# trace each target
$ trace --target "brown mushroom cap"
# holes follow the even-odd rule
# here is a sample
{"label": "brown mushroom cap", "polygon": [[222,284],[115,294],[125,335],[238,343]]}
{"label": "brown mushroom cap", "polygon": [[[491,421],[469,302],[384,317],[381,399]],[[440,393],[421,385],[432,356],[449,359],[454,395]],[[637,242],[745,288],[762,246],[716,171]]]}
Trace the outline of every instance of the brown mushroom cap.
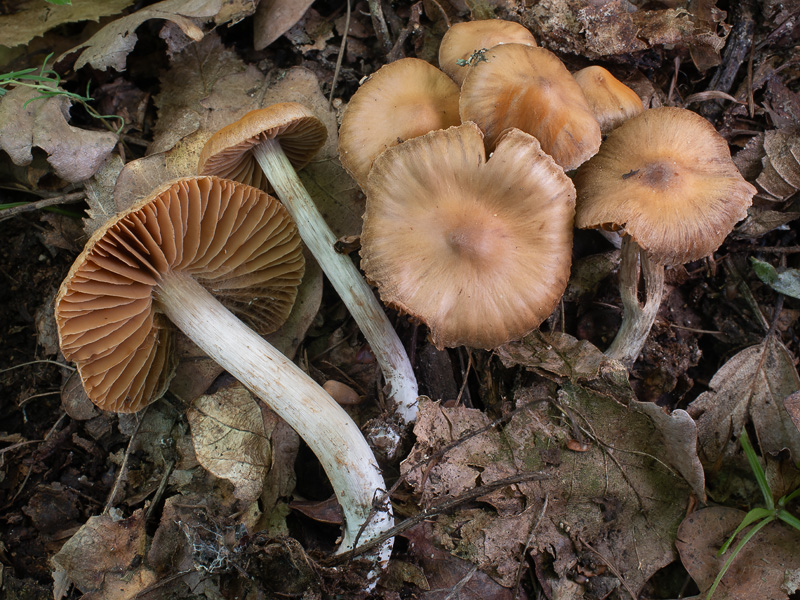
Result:
{"label": "brown mushroom cap", "polygon": [[515,22],[498,19],[483,20],[463,22],[452,25],[444,35],[439,50],[439,67],[460,86],[466,77],[469,66],[459,61],[468,61],[476,51],[491,48],[499,44],[508,43],[517,43],[532,46],[538,46],[531,32],[521,24]]}
{"label": "brown mushroom cap", "polygon": [[514,128],[501,138],[491,158],[487,160],[481,132],[475,124],[468,123],[445,130],[435,131],[391,148],[377,158],[367,181],[367,201],[362,240],[362,265],[369,279],[376,283],[383,300],[426,322],[437,347],[464,345],[489,349],[522,336],[540,325],[556,306],[566,286],[570,270],[575,190],[570,180],[531,136]]}
{"label": "brown mushroom cap", "polygon": [[608,70],[599,66],[591,66],[580,70],[573,75],[583,91],[593,113],[600,126],[602,134],[607,134],[627,120],[643,112],[644,107],[640,98],[634,91],[614,77]]}
{"label": "brown mushroom cap", "polygon": [[679,108],[663,107],[648,110],[624,123],[609,135],[597,155],[579,169],[575,178],[578,195],[576,226],[583,228],[599,228],[611,224],[623,228],[649,255],[654,262],[666,265],[678,265],[705,257],[717,249],[738,221],[745,217],[756,189],[745,181],[732,161],[727,143],[705,119],[693,112]]}
{"label": "brown mushroom cap", "polygon": [[460,101],[460,113],[463,122],[472,121],[478,124],[485,135],[487,148],[491,151],[502,133],[508,128],[515,127],[532,135],[538,139],[543,150],[552,156],[556,162],[566,170],[574,169],[596,153],[601,143],[600,128],[591,111],[580,87],[561,61],[546,49],[518,44],[503,44],[488,50],[484,55],[485,60],[477,62],[471,67],[462,86]]}
{"label": "brown mushroom cap", "polygon": [[355,93],[349,103],[343,117],[339,133],[339,151],[342,164],[358,183],[363,187],[374,159],[387,148],[404,141],[438,129],[443,129],[460,123],[458,103],[459,87],[442,72],[425,61],[414,58],[405,58],[383,66],[374,73]]}
{"label": "brown mushroom cap", "polygon": [[171,329],[158,309],[159,282],[166,273],[182,272],[193,277],[235,313],[262,334],[275,329],[288,317],[304,268],[301,244],[294,224],[279,201],[250,186],[212,177],[191,177],[167,185],[118,216],[94,234],[70,270],[57,295],[55,313],[63,355],[76,363],[87,394],[101,409],[134,413],[164,393],[172,374]]}
{"label": "brown mushroom cap", "polygon": [[301,104],[288,102],[276,104],[249,112],[237,121],[216,132],[206,143],[199,158],[198,174],[213,175],[241,182],[265,190],[270,189],[267,181],[251,152],[252,148],[266,139],[278,139],[282,148],[292,164],[298,170],[305,166],[324,144],[327,137],[325,126],[312,112]]}

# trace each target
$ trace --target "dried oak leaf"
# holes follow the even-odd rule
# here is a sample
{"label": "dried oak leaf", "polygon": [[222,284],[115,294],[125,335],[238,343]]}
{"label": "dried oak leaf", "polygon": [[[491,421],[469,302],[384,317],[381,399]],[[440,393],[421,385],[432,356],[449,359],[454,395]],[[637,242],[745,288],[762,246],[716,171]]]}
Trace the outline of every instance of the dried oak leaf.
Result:
{"label": "dried oak leaf", "polygon": [[64,96],[36,99],[42,94],[30,88],[16,87],[0,98],[0,149],[6,152],[14,164],[21,166],[29,165],[33,161],[32,147],[39,147],[48,154],[47,161],[53,168],[57,176],[69,182],[79,182],[87,179],[95,173],[117,144],[117,136],[109,132],[88,131],[68,125],[70,101]]}
{"label": "dried oak leaf", "polygon": [[82,21],[97,21],[102,17],[117,14],[132,4],[135,0],[106,0],[102,2],[77,2],[73,5],[59,5],[43,0],[34,0],[22,3],[18,2],[11,4],[15,9],[8,14],[0,15],[0,45],[11,47],[26,44],[31,40],[60,25]]}
{"label": "dried oak leaf", "polygon": [[101,29],[86,41],[69,50],[60,56],[59,61],[67,55],[80,50],[80,54],[73,68],[78,69],[88,64],[100,71],[112,67],[118,71],[125,71],[127,55],[133,50],[138,38],[134,31],[144,22],[153,19],[169,20],[179,26],[185,35],[195,41],[201,40],[205,34],[194,19],[210,19],[219,13],[223,5],[223,0],[164,0],[129,15],[116,19]]}
{"label": "dried oak leaf", "polygon": [[[481,499],[493,508],[463,510],[438,519],[435,530],[439,545],[476,565],[505,587],[513,585],[520,562],[529,553],[550,555],[555,581],[564,578],[579,558],[589,556],[585,543],[610,560],[632,590],[638,590],[655,571],[675,559],[673,540],[690,493],[683,479],[666,465],[667,447],[649,418],[614,399],[630,395],[623,369],[618,373],[588,352],[565,367],[574,374],[592,372],[600,366],[600,378],[577,384],[564,377],[558,391],[554,382],[543,381],[516,391],[516,405],[520,409],[502,429],[492,429],[463,441],[432,463],[420,464],[439,449],[490,423],[484,412],[463,408],[446,408],[428,401],[422,403],[416,428],[417,444],[401,467],[424,505],[522,471],[546,470],[550,478],[520,484],[490,493]],[[573,421],[589,444],[585,452],[569,452],[567,443],[576,436]],[[542,362],[557,368],[558,357],[547,357]],[[560,449],[559,461],[552,461],[552,448]],[[617,585],[612,576],[607,583]]]}
{"label": "dried oak leaf", "polygon": [[82,598],[98,600],[127,600],[155,582],[156,574],[142,562],[146,547],[145,513],[140,508],[130,518],[114,521],[109,515],[93,516],[70,538],[52,559],[59,578],[63,578],[63,571],[79,590],[85,594]]}
{"label": "dried oak leaf", "polygon": [[97,171],[84,185],[88,207],[86,211],[87,216],[83,220],[83,230],[88,238],[91,234],[117,213],[113,196],[114,188],[117,179],[124,166],[124,160],[118,155],[114,154],[107,157]]}
{"label": "dried oak leaf", "polygon": [[266,423],[262,415],[261,406],[243,385],[236,383],[212,394],[202,396],[196,400],[187,413],[197,459],[204,468],[216,476],[230,481],[235,487],[234,493],[237,498],[250,502],[254,501],[261,495],[265,479],[270,470],[272,459],[270,436],[276,422]]}
{"label": "dried oak leaf", "polygon": [[[768,525],[754,536],[737,555],[714,594],[714,600],[786,600],[797,591],[800,580],[800,554],[796,551],[800,543],[800,532],[781,522],[777,521]],[[689,515],[680,526],[676,543],[682,563],[701,591],[700,597],[704,597],[732,550],[733,545],[723,557],[717,557],[718,550],[741,522],[746,513],[737,509],[717,506],[700,510]]]}
{"label": "dried oak leaf", "polygon": [[734,356],[718,370],[709,384],[710,390],[702,394],[690,404],[687,410],[697,421],[699,446],[704,464],[711,465],[739,453],[739,437],[743,427],[752,421],[761,451],[775,455],[787,447],[796,463],[800,458],[800,435],[783,403],[785,398],[800,388],[800,380],[791,355],[781,342],[771,336],[761,344],[747,348]]}

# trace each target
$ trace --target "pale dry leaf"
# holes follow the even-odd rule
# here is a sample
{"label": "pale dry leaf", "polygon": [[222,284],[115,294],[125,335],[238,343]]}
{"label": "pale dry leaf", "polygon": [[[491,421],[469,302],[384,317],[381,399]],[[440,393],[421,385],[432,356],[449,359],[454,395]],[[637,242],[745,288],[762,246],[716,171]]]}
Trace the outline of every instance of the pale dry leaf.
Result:
{"label": "pale dry leaf", "polygon": [[73,68],[78,69],[88,64],[101,71],[111,67],[120,72],[125,70],[127,56],[133,49],[138,39],[135,30],[144,22],[153,19],[169,20],[179,26],[185,35],[197,42],[205,35],[194,19],[210,19],[217,15],[222,7],[222,0],[164,0],[124,17],[114,20],[96,33],[88,40],[76,46],[60,56],[58,60],[69,54],[81,51]]}
{"label": "pale dry leaf", "polygon": [[116,208],[113,196],[114,189],[118,176],[124,166],[124,161],[119,155],[114,154],[107,157],[98,170],[84,185],[88,207],[86,211],[87,216],[83,220],[83,227],[85,235],[90,236],[116,214]]}
{"label": "pale dry leaf", "polygon": [[248,501],[254,501],[261,495],[265,478],[270,470],[272,459],[270,441],[271,429],[268,430],[262,415],[261,406],[246,388],[238,383],[221,389],[212,394],[203,396],[197,399],[187,413],[196,455],[201,465],[215,476],[228,480],[236,486],[234,493],[237,498]]}
{"label": "pale dry leaf", "polygon": [[42,99],[35,99],[41,94],[32,88],[16,87],[0,98],[0,148],[8,154],[14,164],[22,166],[29,165],[33,161],[32,148],[39,147],[48,154],[47,160],[58,177],[70,182],[84,181],[94,174],[116,145],[117,136],[109,132],[90,131],[77,128],[69,125],[69,101],[63,95]]}
{"label": "pale dry leaf", "polygon": [[704,464],[713,464],[739,453],[739,439],[742,429],[748,422],[752,422],[762,451],[773,455],[788,448],[794,461],[800,460],[800,435],[783,404],[785,398],[800,388],[800,380],[791,355],[782,343],[771,336],[761,344],[747,348],[734,356],[718,370],[709,384],[710,390],[702,394],[688,406],[688,411],[697,422],[699,444]]}
{"label": "pale dry leaf", "polygon": [[254,46],[257,51],[264,49],[277,39],[299,21],[313,2],[313,0],[262,0],[259,5],[254,18]]}
{"label": "pale dry leaf", "polygon": [[114,521],[109,515],[93,516],[69,539],[52,559],[57,568],[63,570],[77,588],[85,594],[94,593],[96,597],[111,600],[127,600],[156,581],[155,573],[144,564],[133,567],[135,558],[144,554],[146,545],[145,512],[139,508],[130,518]]}
{"label": "pale dry leaf", "polygon": [[[714,600],[787,600],[794,589],[785,587],[787,582],[796,581],[800,573],[800,554],[796,551],[800,543],[800,532],[780,521],[775,521],[756,534],[738,554],[713,596]],[[683,565],[697,584],[703,597],[712,584],[735,544],[721,557],[717,556],[718,551],[742,520],[746,513],[734,508],[716,506],[697,511],[688,516],[680,526],[676,543]]]}
{"label": "pale dry leaf", "polygon": [[99,21],[99,18],[117,14],[127,7],[134,3],[134,0],[105,0],[101,2],[76,2],[72,5],[55,5],[44,0],[30,0],[23,3],[13,3],[15,10],[10,14],[0,15],[0,45],[10,47],[26,44],[32,39],[43,34],[51,29],[67,23],[73,23],[83,21]]}

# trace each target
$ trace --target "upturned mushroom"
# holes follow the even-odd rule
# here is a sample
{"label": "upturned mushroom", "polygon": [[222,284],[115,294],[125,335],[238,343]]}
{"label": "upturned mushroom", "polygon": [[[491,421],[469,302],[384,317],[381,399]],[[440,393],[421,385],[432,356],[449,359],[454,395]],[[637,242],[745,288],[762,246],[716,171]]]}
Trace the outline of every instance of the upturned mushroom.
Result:
{"label": "upturned mushroom", "polygon": [[369,279],[377,284],[382,300],[425,322],[436,347],[463,345],[489,349],[520,337],[539,326],[554,310],[568,282],[571,259],[575,191],[571,181],[531,135],[512,128],[500,138],[492,155],[487,159],[481,132],[474,123],[432,132],[389,149],[376,159],[367,181],[367,199],[361,250],[363,267]]}
{"label": "upturned mushroom", "polygon": [[459,89],[447,75],[427,62],[414,58],[405,58],[382,66],[361,85],[350,100],[344,113],[339,133],[339,154],[343,166],[363,188],[374,159],[387,148],[434,130],[443,129],[460,123],[459,112]]}
{"label": "upturned mushroom", "polygon": [[304,164],[314,155],[324,142],[326,135],[324,126],[308,109],[297,103],[282,103],[248,113],[238,121],[220,130],[209,139],[200,155],[198,173],[230,178],[246,177],[256,180],[256,173],[268,180],[275,192],[297,224],[299,233],[365,336],[382,370],[388,387],[389,397],[396,405],[396,414],[404,425],[416,420],[418,391],[416,379],[405,349],[382,307],[350,258],[335,251],[336,237],[324,220],[298,177],[293,164]]}
{"label": "upturned mushroom", "polygon": [[566,170],[575,169],[598,151],[601,141],[600,128],[579,85],[559,59],[546,49],[519,44],[510,43],[496,46],[483,53],[483,60],[473,63],[463,83],[459,103],[462,122],[474,121],[485,134],[487,148],[491,153],[504,130],[514,127],[533,135],[540,143],[543,150],[554,158],[555,162]]}
{"label": "upturned mushroom", "polygon": [[643,112],[644,107],[641,99],[633,90],[614,77],[608,70],[599,66],[590,66],[575,72],[573,76],[580,86],[597,121],[603,134],[607,134],[627,120]]}
{"label": "upturned mushroom", "polygon": [[[727,143],[705,119],[690,111],[677,108],[663,107],[648,110],[624,123],[610,134],[596,155],[578,170],[575,179],[578,196],[576,211],[576,227],[618,229],[624,234],[619,279],[624,311],[622,325],[606,354],[629,365],[638,357],[657,314],[663,292],[664,266],[675,266],[703,258],[716,250],[738,221],[745,217],[756,189],[743,178],[732,161]],[[644,305],[638,300],[639,264],[644,278]]]}
{"label": "upturned mushroom", "polygon": [[[537,46],[534,36],[529,30],[519,23],[498,19],[470,21],[453,24],[444,35],[439,50],[438,58],[440,68],[460,86],[463,82],[470,65],[470,60],[476,52],[506,43],[517,43],[532,46]],[[476,56],[474,60],[482,60],[481,56]]]}
{"label": "upturned mushroom", "polygon": [[[57,295],[55,312],[61,347],[66,358],[75,361],[88,396],[102,408],[122,412],[136,411],[162,394],[168,381],[171,346],[167,319],[292,426],[317,456],[330,480],[346,517],[340,551],[352,549],[363,525],[359,542],[369,542],[392,526],[391,506],[386,501],[370,520],[370,514],[385,485],[371,450],[353,420],[318,384],[236,317],[231,310],[253,323],[279,324],[289,311],[304,268],[300,240],[291,218],[277,200],[250,186],[213,177],[192,177],[165,186],[97,230],[75,262]],[[391,541],[381,545],[374,558],[385,565],[392,546]]]}

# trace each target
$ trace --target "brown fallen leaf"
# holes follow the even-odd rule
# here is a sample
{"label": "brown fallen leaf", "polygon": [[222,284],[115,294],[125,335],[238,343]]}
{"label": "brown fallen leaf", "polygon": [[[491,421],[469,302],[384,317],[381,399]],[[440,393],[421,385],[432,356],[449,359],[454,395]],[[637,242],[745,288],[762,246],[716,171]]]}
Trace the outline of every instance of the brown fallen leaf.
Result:
{"label": "brown fallen leaf", "polygon": [[54,170],[57,176],[69,182],[84,181],[94,174],[117,144],[117,136],[109,132],[89,131],[74,127],[68,124],[70,102],[63,96],[56,96],[44,99],[37,99],[41,94],[34,89],[18,86],[0,97],[0,148],[8,154],[14,164],[22,166],[29,165],[33,161],[32,147],[39,147],[48,154],[47,160]]}
{"label": "brown fallen leaf", "polygon": [[775,455],[785,448],[789,450],[794,461],[800,460],[800,433],[792,421],[783,404],[785,398],[800,388],[800,380],[791,355],[781,342],[771,336],[765,342],[745,349],[734,356],[718,370],[709,384],[710,390],[702,394],[690,404],[687,410],[697,421],[699,446],[704,464],[714,465],[739,453],[739,437],[743,427],[749,422],[753,423],[760,448],[763,452]]}
{"label": "brown fallen leaf", "polygon": [[[504,427],[470,437],[433,462],[414,466],[447,445],[489,425],[488,417],[480,411],[458,407],[446,408],[428,401],[421,403],[419,418],[414,430],[418,441],[402,468],[422,505],[434,505],[438,500],[519,472],[547,469],[550,477],[542,481],[521,484],[495,492],[481,499],[493,508],[467,509],[437,519],[435,527],[440,546],[469,560],[503,586],[513,586],[528,541],[533,554],[546,554],[552,562],[545,583],[552,584],[567,576],[575,562],[588,556],[584,541],[610,561],[634,592],[658,569],[674,560],[673,538],[689,498],[689,489],[678,475],[664,465],[665,445],[648,418],[607,396],[566,382],[562,391],[545,382],[516,391],[516,404],[519,410]],[[565,447],[576,426],[590,446],[587,452],[562,451],[557,465],[552,465],[551,449]],[[539,519],[546,495],[550,498],[543,518]],[[618,585],[611,576],[609,585]],[[547,400],[558,397],[555,405]]]}
{"label": "brown fallen leaf", "polygon": [[254,18],[254,48],[258,51],[264,49],[277,39],[299,21],[313,2],[313,0],[263,0],[259,5]]}
{"label": "brown fallen leaf", "polygon": [[250,502],[254,501],[261,495],[265,479],[270,470],[272,459],[270,440],[271,432],[277,421],[277,416],[268,424],[262,416],[261,405],[244,386],[237,382],[208,395],[202,396],[195,401],[187,414],[198,461],[204,468],[218,477],[229,480],[235,487],[234,493],[237,498]]}
{"label": "brown fallen leaf", "polygon": [[64,545],[52,559],[57,571],[63,571],[80,591],[84,593],[83,597],[108,600],[128,600],[156,581],[156,574],[141,561],[146,549],[145,512],[138,509],[130,518],[115,521],[108,515],[92,516]]}
{"label": "brown fallen leaf", "polygon": [[458,557],[442,549],[436,542],[437,531],[432,523],[422,523],[405,532],[402,536],[409,540],[409,553],[417,559],[424,575],[424,581],[417,582],[425,585],[422,591],[414,595],[422,600],[445,600],[451,598],[462,600],[511,600],[516,597],[524,600],[525,596],[523,591],[520,596],[515,596],[512,591],[498,584],[468,561]]}
{"label": "brown fallen leaf", "polygon": [[[796,551],[800,543],[800,532],[779,521],[774,521],[756,534],[737,555],[714,594],[714,600],[785,600],[797,591],[800,578],[800,554]],[[697,584],[703,598],[723,566],[735,544],[721,557],[716,556],[719,549],[743,519],[746,513],[737,509],[717,506],[700,510],[687,517],[680,526],[676,543],[683,565]]]}
{"label": "brown fallen leaf", "polygon": [[13,3],[15,10],[8,14],[0,15],[0,34],[1,46],[12,47],[27,43],[34,38],[42,35],[49,30],[64,24],[85,21],[98,21],[102,17],[117,14],[130,5],[134,3],[134,0],[108,0],[101,2],[77,2],[72,5],[56,5],[45,0],[35,0],[23,3]]}

